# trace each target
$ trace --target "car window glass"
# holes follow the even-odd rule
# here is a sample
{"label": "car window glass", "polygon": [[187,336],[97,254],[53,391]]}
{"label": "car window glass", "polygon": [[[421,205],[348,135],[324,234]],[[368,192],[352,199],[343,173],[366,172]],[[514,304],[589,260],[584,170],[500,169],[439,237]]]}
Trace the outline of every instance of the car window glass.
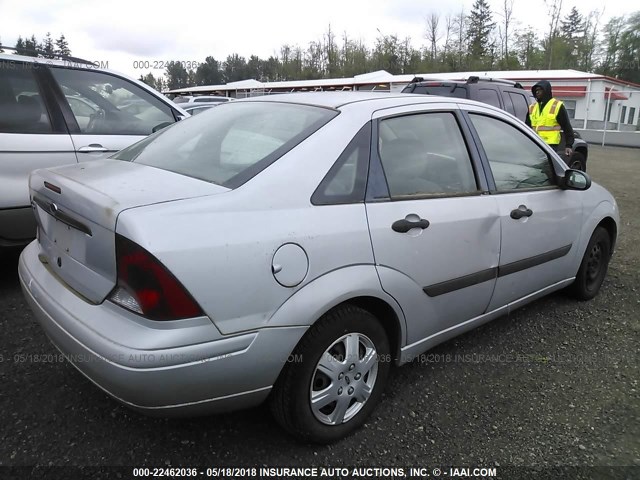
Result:
{"label": "car window glass", "polygon": [[25,68],[20,64],[0,62],[0,132],[7,133],[51,133],[52,129],[49,116],[31,68]]}
{"label": "car window glass", "polygon": [[510,97],[505,93],[507,92],[502,92],[502,98],[504,105],[504,110],[513,115],[515,115],[515,112],[513,104]]}
{"label": "car window glass", "polygon": [[364,197],[370,148],[370,140],[371,124],[367,123],[355,136],[336,161],[316,190],[312,197],[312,204],[319,205],[338,204],[362,202]]}
{"label": "car window glass", "polygon": [[478,88],[478,96],[477,100],[481,102],[489,104],[499,108],[501,108],[497,90],[483,88]]}
{"label": "car window glass", "polygon": [[456,84],[450,85],[441,85],[427,85],[423,86],[421,85],[417,86],[412,93],[421,94],[437,95],[442,96],[462,98],[467,98],[467,90],[465,86],[461,86]]}
{"label": "car window glass", "polygon": [[432,194],[457,194],[477,191],[477,186],[468,151],[461,131],[453,113],[438,113],[417,114],[386,119],[380,122],[378,145],[379,152],[391,197]]}
{"label": "car window glass", "polygon": [[229,102],[211,109],[206,115],[193,116],[151,137],[142,140],[118,153],[112,158],[133,161],[208,181],[231,188],[236,188],[257,174],[331,119],[337,114],[336,110],[311,106],[271,102],[253,102],[239,103]]}
{"label": "car window glass", "polygon": [[180,96],[173,99],[173,102],[177,104],[184,103],[188,103],[189,101],[189,97],[182,97]]}
{"label": "car window glass", "polygon": [[515,111],[515,116],[521,120],[525,122],[528,111],[528,106],[527,99],[525,95],[511,92],[508,92],[509,97],[510,97],[514,107]]}
{"label": "car window glass", "polygon": [[501,191],[528,188],[547,187],[554,184],[554,176],[552,166],[546,152],[530,138],[518,129],[507,123],[491,117],[470,113],[470,117],[479,137],[490,164],[497,190]]}
{"label": "car window glass", "polygon": [[148,135],[159,125],[176,122],[170,107],[140,87],[124,79],[101,72],[58,68],[50,69],[60,85],[82,133],[93,134]]}

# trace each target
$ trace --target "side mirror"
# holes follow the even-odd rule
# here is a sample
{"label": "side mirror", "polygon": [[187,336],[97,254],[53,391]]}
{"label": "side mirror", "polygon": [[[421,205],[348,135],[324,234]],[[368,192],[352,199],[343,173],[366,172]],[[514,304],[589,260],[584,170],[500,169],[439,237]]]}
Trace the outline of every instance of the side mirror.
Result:
{"label": "side mirror", "polygon": [[564,189],[579,190],[586,190],[590,187],[592,183],[590,177],[586,173],[579,170],[570,169],[565,171],[563,182]]}

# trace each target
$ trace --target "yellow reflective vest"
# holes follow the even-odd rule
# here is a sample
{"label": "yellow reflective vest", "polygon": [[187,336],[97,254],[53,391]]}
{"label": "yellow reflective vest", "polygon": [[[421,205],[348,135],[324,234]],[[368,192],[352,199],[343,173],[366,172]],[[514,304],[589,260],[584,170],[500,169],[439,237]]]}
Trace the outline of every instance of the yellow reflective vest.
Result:
{"label": "yellow reflective vest", "polygon": [[560,143],[561,139],[561,127],[557,121],[556,116],[563,102],[552,97],[545,105],[541,113],[538,101],[529,106],[529,114],[532,127],[547,144],[556,145]]}

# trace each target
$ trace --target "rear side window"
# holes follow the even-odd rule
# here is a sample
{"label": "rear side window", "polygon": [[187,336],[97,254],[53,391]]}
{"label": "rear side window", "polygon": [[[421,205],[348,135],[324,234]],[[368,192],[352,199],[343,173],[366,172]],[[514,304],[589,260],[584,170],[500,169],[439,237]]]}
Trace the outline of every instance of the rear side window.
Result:
{"label": "rear side window", "polygon": [[196,115],[178,123],[166,130],[147,138],[116,154],[113,158],[131,161],[171,171],[231,188],[240,186],[283,155],[337,115],[337,110],[312,106],[271,102],[229,102],[216,107],[205,115]]}
{"label": "rear side window", "polygon": [[510,97],[514,107],[515,111],[515,116],[521,120],[525,122],[528,111],[528,105],[526,95],[512,92],[508,92],[509,97]]}
{"label": "rear side window", "polygon": [[489,104],[498,108],[501,108],[498,92],[494,89],[482,88],[478,88],[478,96],[477,100],[481,102]]}
{"label": "rear side window", "polygon": [[0,62],[0,132],[7,133],[51,133],[51,123],[34,75],[34,71],[28,63],[24,65],[12,62]]}
{"label": "rear side window", "polygon": [[313,205],[328,205],[364,202],[371,138],[371,124],[367,123],[360,130],[346,148],[317,188],[311,199]]}

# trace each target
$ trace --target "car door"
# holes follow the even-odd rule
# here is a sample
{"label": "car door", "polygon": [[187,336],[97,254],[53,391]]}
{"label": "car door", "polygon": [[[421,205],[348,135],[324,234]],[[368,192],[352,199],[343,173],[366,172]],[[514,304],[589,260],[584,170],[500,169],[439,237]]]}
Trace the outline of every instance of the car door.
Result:
{"label": "car door", "polygon": [[385,110],[374,115],[374,128],[366,209],[375,261],[383,289],[397,300],[402,307],[407,321],[407,345],[442,338],[440,334],[454,330],[456,326],[485,312],[493,291],[499,256],[500,227],[497,206],[494,197],[486,195],[482,177],[477,170],[476,155],[465,142],[462,123],[450,104],[443,104],[441,110],[423,111],[425,107]]}
{"label": "car door", "polygon": [[490,310],[519,300],[570,279],[575,273],[570,270],[574,263],[582,220],[582,197],[579,192],[559,188],[555,169],[549,152],[534,138],[532,133],[506,119],[500,119],[478,111],[469,113],[468,117],[478,137],[482,152],[489,166],[492,177],[494,197],[498,203],[501,227],[501,253],[495,292],[491,301]]}
{"label": "car door", "polygon": [[92,160],[108,156],[143,138],[158,129],[173,123],[178,119],[169,105],[128,79],[109,73],[92,70],[72,69],[51,67],[50,72],[59,88],[59,100],[66,117],[78,161]]}
{"label": "car door", "polygon": [[30,204],[28,182],[28,175],[32,170],[62,165],[76,162],[73,144],[58,110],[46,85],[39,81],[40,71],[32,63],[7,60],[0,60],[0,245],[22,244],[35,236],[35,220]]}

